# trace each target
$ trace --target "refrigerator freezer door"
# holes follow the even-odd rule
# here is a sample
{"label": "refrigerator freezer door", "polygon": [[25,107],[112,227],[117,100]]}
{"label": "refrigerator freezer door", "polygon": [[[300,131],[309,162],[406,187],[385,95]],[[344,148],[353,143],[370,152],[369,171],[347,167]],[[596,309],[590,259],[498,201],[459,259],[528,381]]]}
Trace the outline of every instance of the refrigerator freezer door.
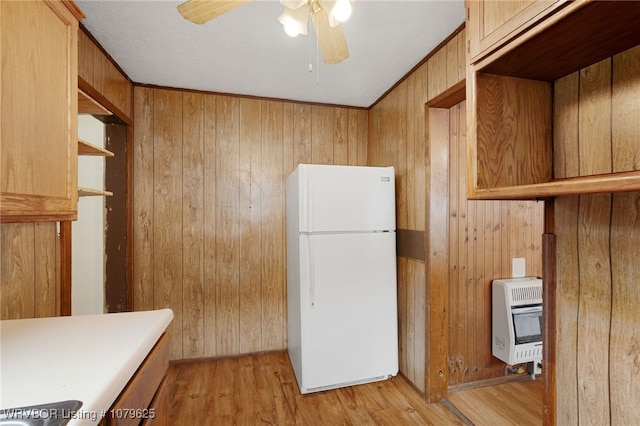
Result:
{"label": "refrigerator freezer door", "polygon": [[300,199],[299,218],[299,230],[304,233],[321,232],[339,232],[385,230],[395,230],[395,180],[393,167],[370,167],[307,165],[302,164],[298,166]]}
{"label": "refrigerator freezer door", "polygon": [[298,377],[301,392],[305,393],[324,388],[382,379],[398,373],[396,272],[395,259],[395,232],[383,233],[300,235],[301,278],[300,299],[301,323],[302,377]]}

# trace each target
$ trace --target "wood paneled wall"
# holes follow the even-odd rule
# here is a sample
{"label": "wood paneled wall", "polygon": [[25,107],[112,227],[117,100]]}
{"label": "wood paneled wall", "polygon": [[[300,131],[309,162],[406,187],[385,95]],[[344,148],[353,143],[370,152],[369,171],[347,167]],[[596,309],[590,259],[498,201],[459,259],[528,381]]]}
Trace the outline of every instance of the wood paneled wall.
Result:
{"label": "wood paneled wall", "polygon": [[0,225],[0,320],[56,316],[60,313],[59,298],[60,289],[59,256],[59,241],[55,222],[43,223],[7,224]]}
{"label": "wood paneled wall", "polygon": [[[425,128],[424,124],[425,102],[465,78],[465,33],[463,29],[374,106],[369,113],[369,166],[392,165],[396,168],[397,228],[425,232],[426,176],[428,165],[425,148]],[[426,302],[424,261],[398,257],[399,358],[401,372],[421,391],[425,392]]]}
{"label": "wood paneled wall", "polygon": [[542,276],[541,240],[544,228],[544,203],[531,201],[467,201],[466,142],[466,102],[462,102],[449,110],[449,141],[448,182],[437,182],[436,185],[448,184],[448,225],[449,343],[448,364],[449,386],[453,386],[498,377],[505,375],[505,364],[491,355],[491,283],[493,279],[511,277],[512,258],[526,258],[526,276]]}
{"label": "wood paneled wall", "polygon": [[286,176],[300,163],[367,165],[367,110],[331,107],[152,88],[134,87],[134,236],[133,281],[135,310],[171,307],[176,317],[170,327],[172,359],[210,357],[286,349],[286,257],[284,204]]}
{"label": "wood paneled wall", "polygon": [[[556,340],[556,402],[557,425],[594,424],[635,424],[640,417],[640,333],[640,192],[559,197],[555,201],[555,230],[557,243]],[[554,90],[554,136],[555,146],[554,161],[556,178],[640,169],[640,46],[557,80]]]}
{"label": "wood paneled wall", "polygon": [[[427,214],[448,218],[449,232],[447,239],[451,248],[445,264],[449,269],[449,281],[441,283],[449,290],[449,364],[447,372],[449,384],[454,385],[505,375],[504,364],[490,357],[490,281],[495,278],[502,278],[511,276],[511,257],[527,258],[527,275],[541,275],[541,236],[543,228],[543,205],[532,202],[466,202],[464,106],[458,105],[450,113],[452,138],[447,137],[429,143],[445,143],[447,170],[433,170],[434,162],[428,152],[443,152],[429,145],[425,124],[425,103],[465,79],[465,30],[455,36],[369,111],[369,165],[395,165],[397,173],[397,225],[399,229],[419,230],[426,233],[426,255],[431,256],[429,242],[433,230],[426,229]],[[400,371],[420,390],[426,392],[428,337],[428,319],[426,314],[430,301],[426,279],[430,274],[424,262],[398,257],[399,336],[400,342]],[[442,185],[448,189],[444,203],[430,203],[429,185]],[[447,177],[440,183],[430,181],[434,176],[443,174]]]}
{"label": "wood paneled wall", "polygon": [[115,107],[118,111],[111,111],[116,113],[122,118],[131,118],[132,107],[131,109],[132,86],[127,78],[119,70],[110,59],[81,28],[78,32],[78,76],[85,81],[111,104],[110,108]]}

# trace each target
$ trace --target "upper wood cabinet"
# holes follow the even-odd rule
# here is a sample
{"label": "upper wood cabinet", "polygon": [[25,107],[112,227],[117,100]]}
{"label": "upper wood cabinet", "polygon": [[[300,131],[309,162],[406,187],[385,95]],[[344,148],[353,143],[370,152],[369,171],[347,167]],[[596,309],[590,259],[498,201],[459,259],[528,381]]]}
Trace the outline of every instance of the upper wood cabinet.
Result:
{"label": "upper wood cabinet", "polygon": [[[611,1],[581,2],[569,2],[561,7],[554,3],[534,25],[526,24],[508,33],[513,36],[502,39],[496,49],[476,56],[477,60],[468,55],[467,88],[468,197],[476,199],[531,199],[573,194],[632,191],[640,191],[640,166],[633,160],[627,168],[614,167],[610,170],[593,172],[587,166],[570,176],[554,172],[554,164],[559,161],[560,151],[571,149],[566,155],[587,155],[587,151],[597,152],[596,147],[611,146],[612,134],[621,141],[616,142],[636,151],[630,153],[640,158],[640,132],[635,111],[640,111],[640,69],[635,59],[627,60],[628,56],[635,57],[635,48],[630,55],[626,51],[640,44],[640,2]],[[585,69],[613,56],[610,76],[598,79],[610,86],[584,93],[597,93],[596,97],[611,97],[608,103],[616,108],[604,121],[611,124],[612,131],[601,131],[595,118],[607,114],[607,110],[594,111],[594,117],[581,117],[579,125],[581,134],[589,135],[589,147],[584,145],[585,138],[577,138],[573,144],[563,140],[578,123],[563,119],[563,114],[579,107],[577,103],[594,103],[595,99],[571,95],[571,101],[564,101],[566,78],[576,75],[583,86],[588,85],[593,71]],[[469,13],[468,28],[469,45],[481,45],[470,30],[480,26],[480,14]],[[494,13],[499,14],[499,6],[508,2],[469,2],[470,9],[488,10],[485,4],[492,3]],[[508,13],[512,13],[512,6],[504,6]]]}
{"label": "upper wood cabinet", "polygon": [[522,31],[532,26],[553,11],[567,3],[567,0],[487,0],[483,1],[473,0],[466,0],[467,14],[468,52],[473,62],[498,47],[510,38]]}
{"label": "upper wood cabinet", "polygon": [[78,21],[82,15],[72,2],[50,1],[1,1],[0,6],[0,48],[2,53],[1,80],[1,120],[0,215],[2,222],[10,222],[75,220],[77,213],[77,41]]}

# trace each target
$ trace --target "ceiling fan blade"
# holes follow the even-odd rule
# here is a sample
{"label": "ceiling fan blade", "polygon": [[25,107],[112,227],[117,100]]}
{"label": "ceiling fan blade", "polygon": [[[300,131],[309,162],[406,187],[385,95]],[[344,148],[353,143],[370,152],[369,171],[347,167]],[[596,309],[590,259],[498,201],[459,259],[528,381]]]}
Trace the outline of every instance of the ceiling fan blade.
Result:
{"label": "ceiling fan blade", "polygon": [[328,14],[323,8],[315,13],[311,13],[311,16],[318,40],[319,46],[323,56],[324,62],[328,64],[336,64],[349,57],[349,53],[345,37],[342,29],[342,25],[338,25],[334,27],[330,27]]}
{"label": "ceiling fan blade", "polygon": [[197,24],[203,24],[225,13],[251,1],[252,0],[189,0],[177,6],[177,9],[182,16],[186,19]]}
{"label": "ceiling fan blade", "polygon": [[306,0],[279,0],[280,4],[286,8],[295,10],[307,4],[309,2]]}

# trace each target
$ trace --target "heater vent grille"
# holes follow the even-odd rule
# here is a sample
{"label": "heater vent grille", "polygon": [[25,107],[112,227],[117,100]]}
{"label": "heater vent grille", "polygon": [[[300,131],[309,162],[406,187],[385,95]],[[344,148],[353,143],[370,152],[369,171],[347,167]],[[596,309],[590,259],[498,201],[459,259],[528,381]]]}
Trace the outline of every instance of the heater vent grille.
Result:
{"label": "heater vent grille", "polygon": [[513,302],[520,303],[524,302],[531,303],[541,303],[542,297],[542,288],[541,284],[534,284],[536,285],[525,286],[512,288],[511,293],[511,298]]}

